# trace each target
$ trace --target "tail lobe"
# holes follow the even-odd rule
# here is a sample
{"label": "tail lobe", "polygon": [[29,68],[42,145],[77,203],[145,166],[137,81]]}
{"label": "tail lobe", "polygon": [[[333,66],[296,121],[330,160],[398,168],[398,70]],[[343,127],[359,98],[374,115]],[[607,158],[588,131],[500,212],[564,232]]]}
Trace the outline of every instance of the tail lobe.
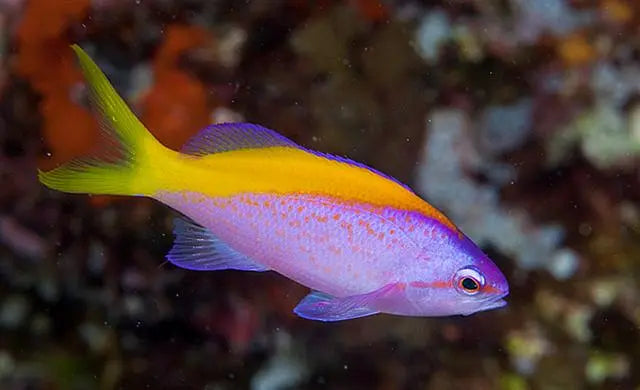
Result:
{"label": "tail lobe", "polygon": [[50,188],[65,192],[119,195],[150,195],[158,188],[152,174],[147,174],[154,166],[153,162],[161,161],[163,156],[170,151],[160,144],[131,111],[109,82],[106,77],[84,50],[77,45],[72,46],[89,87],[92,105],[100,115],[102,129],[109,141],[109,150],[106,156],[74,160],[50,171],[39,171],[38,176],[40,181]]}

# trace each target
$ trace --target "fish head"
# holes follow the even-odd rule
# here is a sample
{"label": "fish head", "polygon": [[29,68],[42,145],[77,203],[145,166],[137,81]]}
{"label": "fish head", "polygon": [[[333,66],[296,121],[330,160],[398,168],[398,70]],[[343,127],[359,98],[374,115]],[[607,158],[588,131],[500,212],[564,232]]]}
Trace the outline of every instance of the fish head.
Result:
{"label": "fish head", "polygon": [[505,277],[495,264],[487,257],[483,255],[483,258],[475,258],[466,265],[456,270],[453,274],[451,283],[452,287],[451,291],[453,296],[450,302],[454,302],[451,306],[453,314],[469,315],[480,311],[484,311],[504,307],[507,303],[503,298],[507,296],[509,292],[509,288],[508,283]]}
{"label": "fish head", "polygon": [[419,269],[415,273],[418,278],[407,284],[406,296],[419,315],[430,316],[469,315],[477,312],[499,308],[505,306],[506,302],[503,298],[509,294],[509,285],[504,275],[500,270],[469,238],[458,232],[446,231],[446,234],[439,235],[441,240],[424,245],[427,261],[418,261]]}

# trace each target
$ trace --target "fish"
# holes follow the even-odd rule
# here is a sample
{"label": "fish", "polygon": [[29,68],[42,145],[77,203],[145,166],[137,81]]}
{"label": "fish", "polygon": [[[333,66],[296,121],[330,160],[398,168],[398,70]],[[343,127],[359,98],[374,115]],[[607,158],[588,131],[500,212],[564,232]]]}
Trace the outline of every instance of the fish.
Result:
{"label": "fish", "polygon": [[274,271],[310,289],[310,293],[295,306],[294,313],[305,319],[329,322],[353,319],[381,313],[404,316],[425,317],[467,315],[505,306],[510,286],[500,269],[446,216],[396,179],[365,165],[346,158],[308,149],[272,130],[251,123],[227,123],[210,125],[199,132],[178,151],[163,146],[138,119],[119,95],[99,68],[79,45],[71,45],[87,83],[92,105],[100,118],[111,148],[106,155],[73,160],[48,171],[37,171],[40,182],[52,189],[69,193],[124,195],[153,198],[180,213],[174,223],[175,242],[165,258],[175,266],[194,271],[236,270],[257,272]]}

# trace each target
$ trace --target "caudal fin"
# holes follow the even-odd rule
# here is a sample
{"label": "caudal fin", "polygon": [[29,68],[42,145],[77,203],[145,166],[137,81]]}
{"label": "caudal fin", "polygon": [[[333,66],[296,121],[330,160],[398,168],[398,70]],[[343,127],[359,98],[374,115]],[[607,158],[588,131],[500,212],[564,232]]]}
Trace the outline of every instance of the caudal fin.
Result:
{"label": "caudal fin", "polygon": [[109,82],[106,77],[84,50],[77,45],[72,45],[82,71],[88,83],[92,104],[101,117],[102,127],[108,139],[109,152],[104,156],[76,160],[47,172],[38,171],[39,180],[48,187],[64,192],[121,195],[149,195],[157,188],[149,169],[153,166],[152,161],[160,159],[169,150],[160,144],[131,111]]}

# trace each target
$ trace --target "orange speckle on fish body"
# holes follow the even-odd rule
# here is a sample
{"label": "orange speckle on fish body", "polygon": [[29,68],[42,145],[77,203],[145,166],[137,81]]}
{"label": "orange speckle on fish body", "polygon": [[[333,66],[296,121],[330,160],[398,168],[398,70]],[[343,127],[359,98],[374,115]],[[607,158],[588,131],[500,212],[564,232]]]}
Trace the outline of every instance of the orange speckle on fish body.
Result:
{"label": "orange speckle on fish body", "polygon": [[302,245],[299,247],[301,251],[307,253],[311,252],[311,250],[308,246],[304,245]]}
{"label": "orange speckle on fish body", "polygon": [[321,244],[323,244],[329,241],[329,235],[327,234],[323,234],[318,237],[316,241]]}
{"label": "orange speckle on fish body", "polygon": [[334,245],[330,245],[329,247],[329,251],[335,255],[339,256],[340,255],[342,254],[342,249]]}

